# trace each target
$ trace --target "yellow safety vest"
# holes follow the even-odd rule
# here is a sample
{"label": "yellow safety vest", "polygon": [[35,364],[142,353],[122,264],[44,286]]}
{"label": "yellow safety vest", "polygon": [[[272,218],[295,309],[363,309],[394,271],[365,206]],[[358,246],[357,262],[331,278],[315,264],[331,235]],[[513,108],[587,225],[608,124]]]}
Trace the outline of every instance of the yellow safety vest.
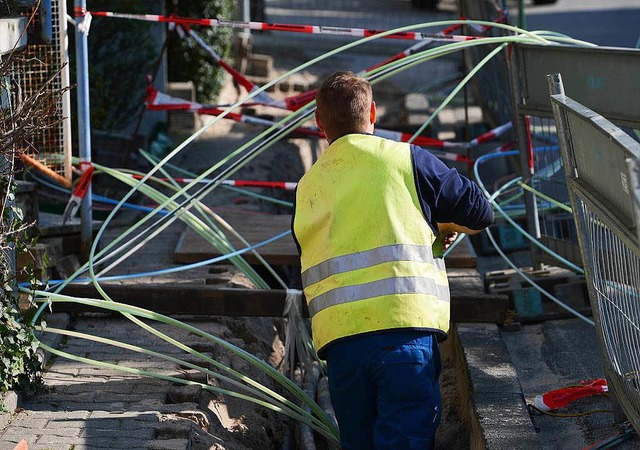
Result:
{"label": "yellow safety vest", "polygon": [[349,134],[334,141],[298,183],[293,229],[301,250],[302,280],[311,317],[314,345],[319,352],[329,343],[349,336],[383,330],[410,328],[438,331],[445,336],[449,326],[450,310],[448,282],[443,259],[433,258],[432,246],[436,238],[422,211],[416,190],[409,145],[364,134]]}

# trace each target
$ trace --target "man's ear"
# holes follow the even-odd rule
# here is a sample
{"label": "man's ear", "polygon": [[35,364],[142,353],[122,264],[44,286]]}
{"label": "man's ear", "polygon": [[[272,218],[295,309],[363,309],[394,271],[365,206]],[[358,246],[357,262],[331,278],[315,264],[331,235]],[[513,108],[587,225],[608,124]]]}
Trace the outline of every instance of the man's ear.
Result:
{"label": "man's ear", "polygon": [[324,132],[324,127],[318,114],[317,108],[314,115],[317,127],[320,131]]}
{"label": "man's ear", "polygon": [[376,106],[375,101],[373,101],[371,102],[370,115],[370,122],[372,125],[375,124],[376,120]]}

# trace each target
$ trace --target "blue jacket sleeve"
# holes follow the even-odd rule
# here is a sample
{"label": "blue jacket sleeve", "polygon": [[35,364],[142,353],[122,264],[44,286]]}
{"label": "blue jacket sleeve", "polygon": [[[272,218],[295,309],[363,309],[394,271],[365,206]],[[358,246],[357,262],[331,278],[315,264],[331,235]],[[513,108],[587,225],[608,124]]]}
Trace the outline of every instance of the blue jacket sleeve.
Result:
{"label": "blue jacket sleeve", "polygon": [[494,219],[491,205],[477,185],[473,182],[459,173],[456,169],[449,168],[441,161],[428,151],[412,144],[411,153],[416,187],[423,212],[428,222],[437,234],[437,223],[454,223],[475,230],[481,230],[492,224]]}

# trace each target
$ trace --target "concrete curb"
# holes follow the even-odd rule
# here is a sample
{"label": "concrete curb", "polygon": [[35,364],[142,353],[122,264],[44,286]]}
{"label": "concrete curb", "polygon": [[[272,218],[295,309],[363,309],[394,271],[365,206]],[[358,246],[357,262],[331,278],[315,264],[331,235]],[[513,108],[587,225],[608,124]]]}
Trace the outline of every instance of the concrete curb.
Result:
{"label": "concrete curb", "polygon": [[8,392],[0,394],[0,403],[6,411],[0,413],[0,430],[4,429],[9,423],[12,417],[15,413],[17,408],[17,404],[18,398],[16,393],[12,391],[8,391]]}
{"label": "concrete curb", "polygon": [[458,324],[451,336],[456,351],[459,383],[463,391],[463,398],[467,398],[470,403],[467,416],[462,419],[471,426],[470,448],[494,450],[513,449],[525,450],[542,448],[527,410],[521,385],[497,326],[493,324]]}

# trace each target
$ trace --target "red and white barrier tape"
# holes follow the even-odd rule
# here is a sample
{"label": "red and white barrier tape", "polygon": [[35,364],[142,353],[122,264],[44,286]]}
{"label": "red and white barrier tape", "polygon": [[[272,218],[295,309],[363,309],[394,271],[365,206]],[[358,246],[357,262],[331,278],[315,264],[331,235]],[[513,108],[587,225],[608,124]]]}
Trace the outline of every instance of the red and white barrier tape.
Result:
{"label": "red and white barrier tape", "polygon": [[[259,87],[239,72],[234,69],[201,38],[198,33],[193,30],[187,25],[172,24],[183,39],[186,37],[185,31],[202,48],[241,85],[249,92],[254,92]],[[260,93],[254,97],[253,102],[259,104],[295,111],[314,100],[317,91],[316,89],[285,98],[284,101],[274,99],[265,92]],[[413,45],[409,48],[399,53],[384,61],[359,72],[359,75],[363,75],[368,72],[416,53],[424,47],[434,41],[434,39],[426,39]],[[440,32],[439,35],[448,35],[460,28],[463,24],[454,24]],[[491,26],[486,25],[481,27],[474,27],[476,31],[483,32],[491,28]],[[466,17],[460,17],[460,20],[466,20]],[[496,22],[500,22],[499,18]]]}
{"label": "red and white barrier tape", "polygon": [[491,130],[487,132],[482,134],[469,142],[469,147],[475,147],[483,143],[494,140],[512,129],[512,122],[510,121]]}
{"label": "red and white barrier tape", "polygon": [[[252,21],[234,21],[222,19],[190,18],[171,16],[144,14],[133,14],[99,11],[91,11],[92,15],[100,17],[107,17],[146,21],[172,23],[183,25],[198,25],[212,27],[223,27],[270,31],[283,31],[310,34],[337,35],[359,38],[374,36],[385,32],[385,30],[377,30],[360,28],[291,24],[258,22]],[[427,39],[448,42],[457,42],[473,40],[482,38],[477,36],[450,35],[446,36],[440,33],[404,32],[400,32],[383,36],[383,38],[409,40],[423,40]]]}
{"label": "red and white barrier tape", "polygon": [[[149,86],[146,104],[147,109],[152,110],[178,110],[194,112],[201,114],[218,115],[222,114],[224,110],[213,106],[196,103],[173,97],[158,91],[153,86]],[[415,145],[438,149],[439,148],[466,148],[467,143],[449,142],[425,136],[418,136],[413,142]],[[228,113],[225,118],[248,124],[253,124],[263,126],[272,126],[277,122],[248,115],[235,113]],[[378,128],[375,128],[374,134],[381,137],[402,142],[408,142],[411,138],[413,134]],[[309,135],[320,137],[324,137],[323,133],[315,127],[297,127],[293,131]],[[468,158],[452,153],[446,154],[442,153],[443,159],[466,162]],[[433,153],[440,157],[441,153]]]}
{"label": "red and white barrier tape", "polygon": [[63,225],[73,217],[75,216],[91,184],[92,177],[94,172],[94,167],[90,162],[82,161],[80,163],[81,174],[78,180],[70,198],[65,208],[63,215]]}
{"label": "red and white barrier tape", "polygon": [[[245,180],[223,180],[220,184],[238,187],[249,187],[264,188],[279,189],[289,191],[294,190],[297,186],[297,182],[269,181]],[[211,183],[214,180],[206,179],[197,180],[193,178],[174,178],[171,180],[181,183],[190,183],[195,182],[203,184]],[[135,179],[142,179],[143,176],[132,174],[130,176]],[[170,178],[158,178],[162,181],[170,181]]]}
{"label": "red and white barrier tape", "polygon": [[[251,93],[259,89],[259,86],[258,86],[232,67],[219,55],[193,30],[187,26],[182,26],[191,38],[202,48],[241,85],[249,92]],[[265,92],[259,92],[252,100],[253,102],[264,105],[285,109],[287,108],[285,101],[274,99]],[[181,27],[179,24],[177,28]]]}
{"label": "red and white barrier tape", "polygon": [[603,394],[608,392],[608,387],[606,379],[602,378],[587,380],[580,381],[580,385],[567,387],[551,391],[541,395],[537,395],[534,401],[535,406],[542,411],[551,411],[566,407],[578,399],[595,395]]}

